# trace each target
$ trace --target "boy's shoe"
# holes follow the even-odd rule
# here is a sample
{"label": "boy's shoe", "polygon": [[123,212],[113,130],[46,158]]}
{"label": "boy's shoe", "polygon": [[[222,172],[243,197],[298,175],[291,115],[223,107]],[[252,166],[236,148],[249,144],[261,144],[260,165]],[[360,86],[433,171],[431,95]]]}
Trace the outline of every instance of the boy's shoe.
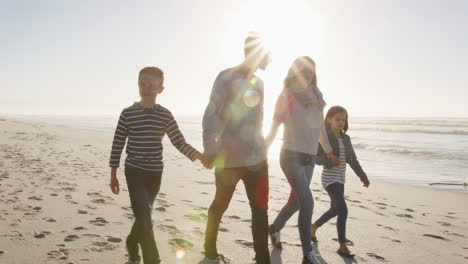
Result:
{"label": "boy's shoe", "polygon": [[278,249],[282,249],[282,245],[280,237],[280,232],[275,229],[273,225],[270,225],[268,229],[269,229],[268,231],[270,239],[271,242],[274,247]]}
{"label": "boy's shoe", "polygon": [[207,258],[206,255],[202,262],[199,263],[202,264],[220,264],[221,262],[221,258],[219,256],[213,259]]}
{"label": "boy's shoe", "polygon": [[134,248],[129,248],[127,242],[125,246],[125,247],[128,254],[128,260],[127,264],[139,264],[141,261],[141,257],[139,254],[138,249],[139,251],[138,244],[136,249]]}
{"label": "boy's shoe", "polygon": [[127,264],[140,264],[141,260],[142,259],[136,260],[131,260],[130,257],[126,263]]}
{"label": "boy's shoe", "polygon": [[216,242],[217,241],[205,241],[204,246],[204,251],[205,249],[204,255],[205,253],[205,259],[214,261],[219,260],[219,255],[217,251]]}
{"label": "boy's shoe", "polygon": [[310,251],[307,255],[303,257],[303,259],[302,264],[315,264],[319,263],[316,259],[315,255],[313,251]]}

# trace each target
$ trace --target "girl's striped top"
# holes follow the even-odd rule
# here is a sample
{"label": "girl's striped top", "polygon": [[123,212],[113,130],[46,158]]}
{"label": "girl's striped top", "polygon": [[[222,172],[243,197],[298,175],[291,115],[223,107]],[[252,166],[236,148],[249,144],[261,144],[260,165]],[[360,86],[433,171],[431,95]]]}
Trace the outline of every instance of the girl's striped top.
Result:
{"label": "girl's striped top", "polygon": [[125,166],[129,166],[148,171],[154,171],[159,172],[163,170],[163,151],[162,140],[165,134],[167,134],[172,144],[183,154],[191,160],[195,160],[195,155],[199,152],[186,142],[184,137],[179,129],[178,125],[171,112],[162,106],[156,105],[151,108],[144,108],[138,103],[134,103],[133,105],[123,110],[120,116],[115,132],[110,159],[110,167],[119,167],[121,155],[126,142],[127,144],[126,150],[127,156],[125,162]]}
{"label": "girl's striped top", "polygon": [[326,187],[333,183],[337,183],[336,182],[344,184],[345,183],[346,161],[346,151],[343,140],[344,139],[338,138],[339,146],[339,156],[340,164],[336,167],[328,168],[324,168],[322,172],[322,183],[323,187]]}

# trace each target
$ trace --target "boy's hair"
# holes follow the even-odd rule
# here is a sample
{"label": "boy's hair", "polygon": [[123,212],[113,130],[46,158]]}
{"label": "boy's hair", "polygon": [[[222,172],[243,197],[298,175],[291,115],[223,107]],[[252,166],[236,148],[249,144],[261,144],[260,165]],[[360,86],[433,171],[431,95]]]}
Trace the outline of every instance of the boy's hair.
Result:
{"label": "boy's hair", "polygon": [[260,36],[257,32],[249,32],[244,42],[244,52],[245,58],[252,56],[256,53],[262,51],[263,47]]}
{"label": "boy's hair", "polygon": [[161,79],[162,83],[164,82],[164,72],[160,69],[156,67],[146,67],[140,70],[138,80],[140,80],[142,74],[148,74],[152,75],[157,78]]}
{"label": "boy's hair", "polygon": [[332,118],[338,113],[340,113],[344,112],[346,116],[345,120],[345,124],[343,129],[343,133],[346,133],[349,127],[348,120],[348,114],[346,109],[340,106],[332,106],[327,112],[325,119],[325,124],[327,131],[330,130],[331,130],[330,123],[329,125],[328,120]]}

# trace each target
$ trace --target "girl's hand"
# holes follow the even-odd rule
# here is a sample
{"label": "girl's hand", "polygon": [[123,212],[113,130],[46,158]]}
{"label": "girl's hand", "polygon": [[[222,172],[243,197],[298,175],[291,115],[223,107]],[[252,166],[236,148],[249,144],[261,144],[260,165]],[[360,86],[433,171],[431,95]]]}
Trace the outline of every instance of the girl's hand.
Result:
{"label": "girl's hand", "polygon": [[370,184],[369,181],[367,184],[366,182],[363,186],[366,188],[368,188]]}

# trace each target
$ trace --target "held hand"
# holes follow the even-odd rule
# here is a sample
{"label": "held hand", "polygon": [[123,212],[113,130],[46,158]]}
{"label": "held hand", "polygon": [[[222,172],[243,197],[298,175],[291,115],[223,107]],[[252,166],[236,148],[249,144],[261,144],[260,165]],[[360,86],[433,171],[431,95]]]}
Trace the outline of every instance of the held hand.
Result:
{"label": "held hand", "polygon": [[203,160],[203,155],[200,153],[196,153],[194,157],[196,161],[197,160],[198,160],[202,162]]}
{"label": "held hand", "polygon": [[335,167],[339,165],[340,164],[340,160],[332,153],[331,152],[327,154],[327,158],[331,161],[333,167]]}
{"label": "held hand", "polygon": [[208,169],[212,169],[214,165],[213,163],[216,157],[216,155],[214,154],[208,154],[204,153],[201,160],[203,165]]}
{"label": "held hand", "polygon": [[371,183],[365,183],[363,186],[366,188],[368,188],[370,184]]}

